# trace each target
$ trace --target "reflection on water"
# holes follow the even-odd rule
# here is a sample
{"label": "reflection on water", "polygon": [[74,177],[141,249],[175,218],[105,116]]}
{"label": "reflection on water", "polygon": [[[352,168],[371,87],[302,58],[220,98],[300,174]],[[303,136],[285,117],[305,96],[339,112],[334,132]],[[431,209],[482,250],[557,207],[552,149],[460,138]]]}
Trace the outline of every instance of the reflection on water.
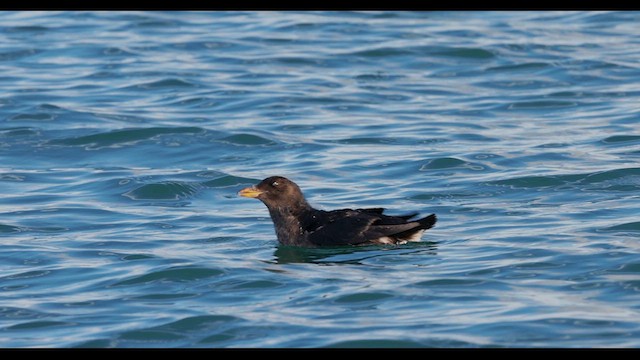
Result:
{"label": "reflection on water", "polygon": [[401,254],[414,254],[418,253],[426,255],[436,255],[437,245],[435,242],[424,241],[400,245],[368,246],[350,246],[326,248],[308,248],[278,245],[273,255],[277,264],[300,263],[336,264],[359,264],[364,260],[379,256],[386,256],[388,252],[392,252],[396,255]]}

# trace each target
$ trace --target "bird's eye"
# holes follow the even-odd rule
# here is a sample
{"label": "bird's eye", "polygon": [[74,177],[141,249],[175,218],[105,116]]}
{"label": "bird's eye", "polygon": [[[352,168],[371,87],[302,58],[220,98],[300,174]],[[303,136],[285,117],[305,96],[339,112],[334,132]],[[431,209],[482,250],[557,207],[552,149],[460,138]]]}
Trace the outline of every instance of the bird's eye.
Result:
{"label": "bird's eye", "polygon": [[279,185],[280,184],[276,181],[275,180],[272,184],[273,187],[274,185],[274,187]]}

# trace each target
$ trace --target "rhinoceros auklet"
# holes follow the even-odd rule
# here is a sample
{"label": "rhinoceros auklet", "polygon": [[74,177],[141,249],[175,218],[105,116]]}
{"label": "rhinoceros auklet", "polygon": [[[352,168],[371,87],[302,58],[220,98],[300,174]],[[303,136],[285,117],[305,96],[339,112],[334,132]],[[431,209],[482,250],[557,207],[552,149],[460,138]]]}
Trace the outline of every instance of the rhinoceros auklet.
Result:
{"label": "rhinoceros auklet", "polygon": [[424,231],[434,226],[437,220],[435,213],[421,219],[410,221],[417,213],[400,216],[393,216],[383,215],[384,208],[344,209],[330,211],[316,210],[307,203],[299,187],[293,182],[283,177],[274,176],[265,179],[255,186],[246,188],[237,193],[241,196],[260,199],[267,207],[274,225],[278,241],[284,245],[312,247],[323,246],[384,244],[403,244],[409,241],[419,241]]}

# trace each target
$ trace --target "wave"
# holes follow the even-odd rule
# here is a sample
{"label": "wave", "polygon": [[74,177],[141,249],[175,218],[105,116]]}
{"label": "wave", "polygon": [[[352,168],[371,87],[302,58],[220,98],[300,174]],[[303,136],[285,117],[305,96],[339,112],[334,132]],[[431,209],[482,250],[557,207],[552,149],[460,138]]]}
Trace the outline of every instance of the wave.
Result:
{"label": "wave", "polygon": [[83,146],[89,149],[98,149],[108,147],[119,147],[136,143],[140,141],[152,139],[161,135],[182,134],[200,134],[206,131],[198,127],[154,127],[152,128],[138,128],[119,130],[83,136],[51,140],[47,143],[52,145],[73,146]]}
{"label": "wave", "polygon": [[589,190],[624,191],[635,191],[640,190],[640,168],[626,168],[579,174],[567,174],[549,175],[529,176],[512,178],[503,180],[490,181],[485,184],[493,185],[506,186],[518,189],[529,189],[554,188],[567,186]]}
{"label": "wave", "polygon": [[141,275],[135,276],[125,280],[120,281],[114,284],[114,286],[133,285],[145,283],[160,282],[158,281],[167,282],[185,282],[208,278],[220,275],[224,273],[222,270],[198,267],[184,267],[180,268],[173,268],[154,271]]}

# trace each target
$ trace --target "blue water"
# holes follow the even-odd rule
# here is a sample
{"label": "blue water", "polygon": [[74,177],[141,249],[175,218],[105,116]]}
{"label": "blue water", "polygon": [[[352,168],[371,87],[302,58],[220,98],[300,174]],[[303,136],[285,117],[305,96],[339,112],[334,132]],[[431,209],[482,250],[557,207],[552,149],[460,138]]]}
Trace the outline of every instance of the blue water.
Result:
{"label": "blue water", "polygon": [[[640,347],[640,13],[605,12],[1,12],[0,21],[0,347],[585,347]],[[416,244],[359,248],[303,249],[279,247],[265,206],[256,200],[237,197],[236,191],[271,175],[284,175],[299,183],[311,204],[322,209],[383,206],[392,214],[414,211],[437,214],[440,222]]]}

